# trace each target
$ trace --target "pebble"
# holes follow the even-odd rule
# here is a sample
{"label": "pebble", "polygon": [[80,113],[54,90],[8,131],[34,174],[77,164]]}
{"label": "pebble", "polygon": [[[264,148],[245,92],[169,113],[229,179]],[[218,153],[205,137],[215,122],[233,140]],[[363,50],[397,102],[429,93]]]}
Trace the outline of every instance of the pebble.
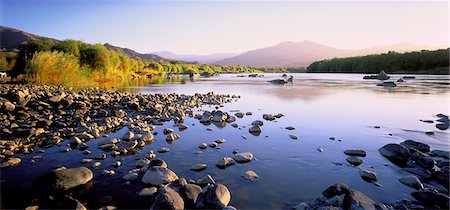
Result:
{"label": "pebble", "polygon": [[255,171],[249,170],[245,172],[246,173],[241,176],[245,178],[245,179],[253,181],[259,178],[259,176],[254,172]]}
{"label": "pebble", "polygon": [[199,145],[199,148],[202,149],[206,149],[208,145],[205,143],[203,143]]}
{"label": "pebble", "polygon": [[217,160],[216,166],[221,167],[225,167],[235,164],[235,160],[233,158],[229,157],[225,157],[223,158],[218,161]]}
{"label": "pebble", "polygon": [[197,171],[201,171],[207,168],[207,165],[205,164],[195,164],[197,165],[193,165],[190,169],[190,170]]}
{"label": "pebble", "polygon": [[358,166],[364,162],[363,160],[359,158],[354,156],[351,156],[346,158],[347,162],[349,162],[351,165]]}
{"label": "pebble", "polygon": [[249,152],[242,152],[244,153],[239,153],[234,155],[233,158],[236,162],[242,163],[249,162],[252,160],[253,160],[253,154]]}
{"label": "pebble", "polygon": [[159,149],[158,152],[161,153],[165,153],[170,151],[170,149],[165,147],[163,147]]}
{"label": "pebble", "polygon": [[292,139],[296,140],[299,138],[295,135],[291,134],[288,136]]}
{"label": "pebble", "polygon": [[291,126],[289,126],[284,129],[291,130],[295,130],[295,128]]}
{"label": "pebble", "polygon": [[373,172],[374,171],[364,170],[360,170],[359,173],[360,175],[363,179],[364,180],[368,182],[376,182],[378,179],[377,173]]}
{"label": "pebble", "polygon": [[132,181],[137,179],[139,175],[137,174],[139,173],[134,172],[130,172],[126,174],[121,178],[128,181]]}

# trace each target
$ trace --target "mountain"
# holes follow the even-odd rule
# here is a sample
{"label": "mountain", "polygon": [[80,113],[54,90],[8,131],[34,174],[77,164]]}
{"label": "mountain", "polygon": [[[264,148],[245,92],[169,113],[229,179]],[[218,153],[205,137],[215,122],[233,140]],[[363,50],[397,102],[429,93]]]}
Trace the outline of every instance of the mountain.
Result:
{"label": "mountain", "polygon": [[123,53],[129,57],[137,59],[148,60],[159,61],[163,62],[167,62],[171,61],[171,60],[163,58],[163,57],[153,54],[142,54],[135,51],[127,48],[123,48],[111,45],[112,44],[106,43],[104,45],[107,49],[112,50]]}
{"label": "mountain", "polygon": [[180,60],[192,62],[205,63],[209,64],[212,63],[222,60],[226,58],[233,57],[238,55],[241,53],[216,53],[204,55],[186,54],[176,54],[172,52],[167,51],[164,51],[160,52],[153,52],[153,54],[155,54],[165,58],[176,60]]}
{"label": "mountain", "polygon": [[32,34],[16,29],[8,27],[0,26],[0,51],[15,51],[15,52],[19,51],[19,46],[23,44],[27,44],[29,40],[35,40],[43,37]]}
{"label": "mountain", "polygon": [[425,49],[436,49],[431,47],[427,46],[404,43],[393,45],[380,46],[364,49],[339,49],[310,41],[303,41],[301,42],[283,42],[274,46],[249,51],[240,55],[224,59],[215,63],[215,64],[228,65],[242,65],[262,67],[277,67],[281,66],[290,67],[300,66],[305,67],[316,61],[338,57],[362,56],[363,55],[385,53],[389,51],[405,52],[406,51],[415,51]]}

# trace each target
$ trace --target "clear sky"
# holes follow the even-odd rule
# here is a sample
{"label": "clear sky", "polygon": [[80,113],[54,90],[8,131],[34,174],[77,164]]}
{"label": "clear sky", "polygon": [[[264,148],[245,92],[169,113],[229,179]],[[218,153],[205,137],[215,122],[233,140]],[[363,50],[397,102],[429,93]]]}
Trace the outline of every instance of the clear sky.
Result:
{"label": "clear sky", "polygon": [[217,52],[240,52],[269,46],[284,41],[296,41],[309,40],[344,49],[362,48],[406,42],[436,46],[449,46],[449,7],[447,1],[434,2],[400,1],[396,2],[388,1],[377,2],[359,1],[342,2],[308,1],[293,2],[219,1],[75,1],[68,0],[54,1],[40,1],[0,0],[0,24],[44,36],[60,39],[77,39],[92,43],[109,43],[141,52],[170,51],[182,54],[190,53],[205,54]]}

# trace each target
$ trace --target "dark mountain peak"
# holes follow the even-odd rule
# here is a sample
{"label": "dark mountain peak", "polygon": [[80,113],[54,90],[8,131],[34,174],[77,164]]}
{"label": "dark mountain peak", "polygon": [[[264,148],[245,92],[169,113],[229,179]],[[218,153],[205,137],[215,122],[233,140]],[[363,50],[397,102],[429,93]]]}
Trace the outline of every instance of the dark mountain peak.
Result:
{"label": "dark mountain peak", "polygon": [[43,37],[32,34],[13,28],[4,26],[0,26],[0,51],[18,51],[20,45],[26,44],[31,40],[35,40]]}

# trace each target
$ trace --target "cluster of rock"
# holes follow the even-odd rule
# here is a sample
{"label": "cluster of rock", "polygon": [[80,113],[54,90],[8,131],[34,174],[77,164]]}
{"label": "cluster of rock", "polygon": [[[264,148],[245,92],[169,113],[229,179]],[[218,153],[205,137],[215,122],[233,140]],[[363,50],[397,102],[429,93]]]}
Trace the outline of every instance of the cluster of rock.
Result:
{"label": "cluster of rock", "polygon": [[[20,159],[14,158],[15,153],[21,153],[26,154],[31,153],[36,145],[43,147],[59,144],[66,139],[70,139],[71,147],[63,150],[68,151],[75,147],[86,148],[85,142],[126,126],[138,135],[122,139],[121,141],[109,140],[100,145],[102,149],[111,149],[121,153],[152,140],[151,131],[154,125],[160,125],[164,122],[172,120],[182,129],[188,128],[182,123],[185,116],[195,116],[193,108],[205,105],[214,105],[219,106],[238,98],[239,96],[207,94],[196,94],[191,96],[176,94],[150,94],[146,95],[115,91],[108,91],[92,88],[74,91],[70,88],[53,86],[15,85],[2,85],[0,89],[0,140],[0,158],[4,160],[0,166],[5,167],[16,165],[20,163]],[[211,120],[217,120],[221,111],[217,111],[211,115]],[[228,117],[224,119],[233,119]]]}
{"label": "cluster of rock", "polygon": [[410,194],[423,206],[429,208],[449,208],[450,199],[449,195],[450,162],[450,152],[441,150],[431,150],[429,145],[411,140],[407,140],[399,144],[388,144],[382,147],[378,150],[381,154],[395,164],[403,168],[413,175],[403,177],[398,181],[417,190]]}

